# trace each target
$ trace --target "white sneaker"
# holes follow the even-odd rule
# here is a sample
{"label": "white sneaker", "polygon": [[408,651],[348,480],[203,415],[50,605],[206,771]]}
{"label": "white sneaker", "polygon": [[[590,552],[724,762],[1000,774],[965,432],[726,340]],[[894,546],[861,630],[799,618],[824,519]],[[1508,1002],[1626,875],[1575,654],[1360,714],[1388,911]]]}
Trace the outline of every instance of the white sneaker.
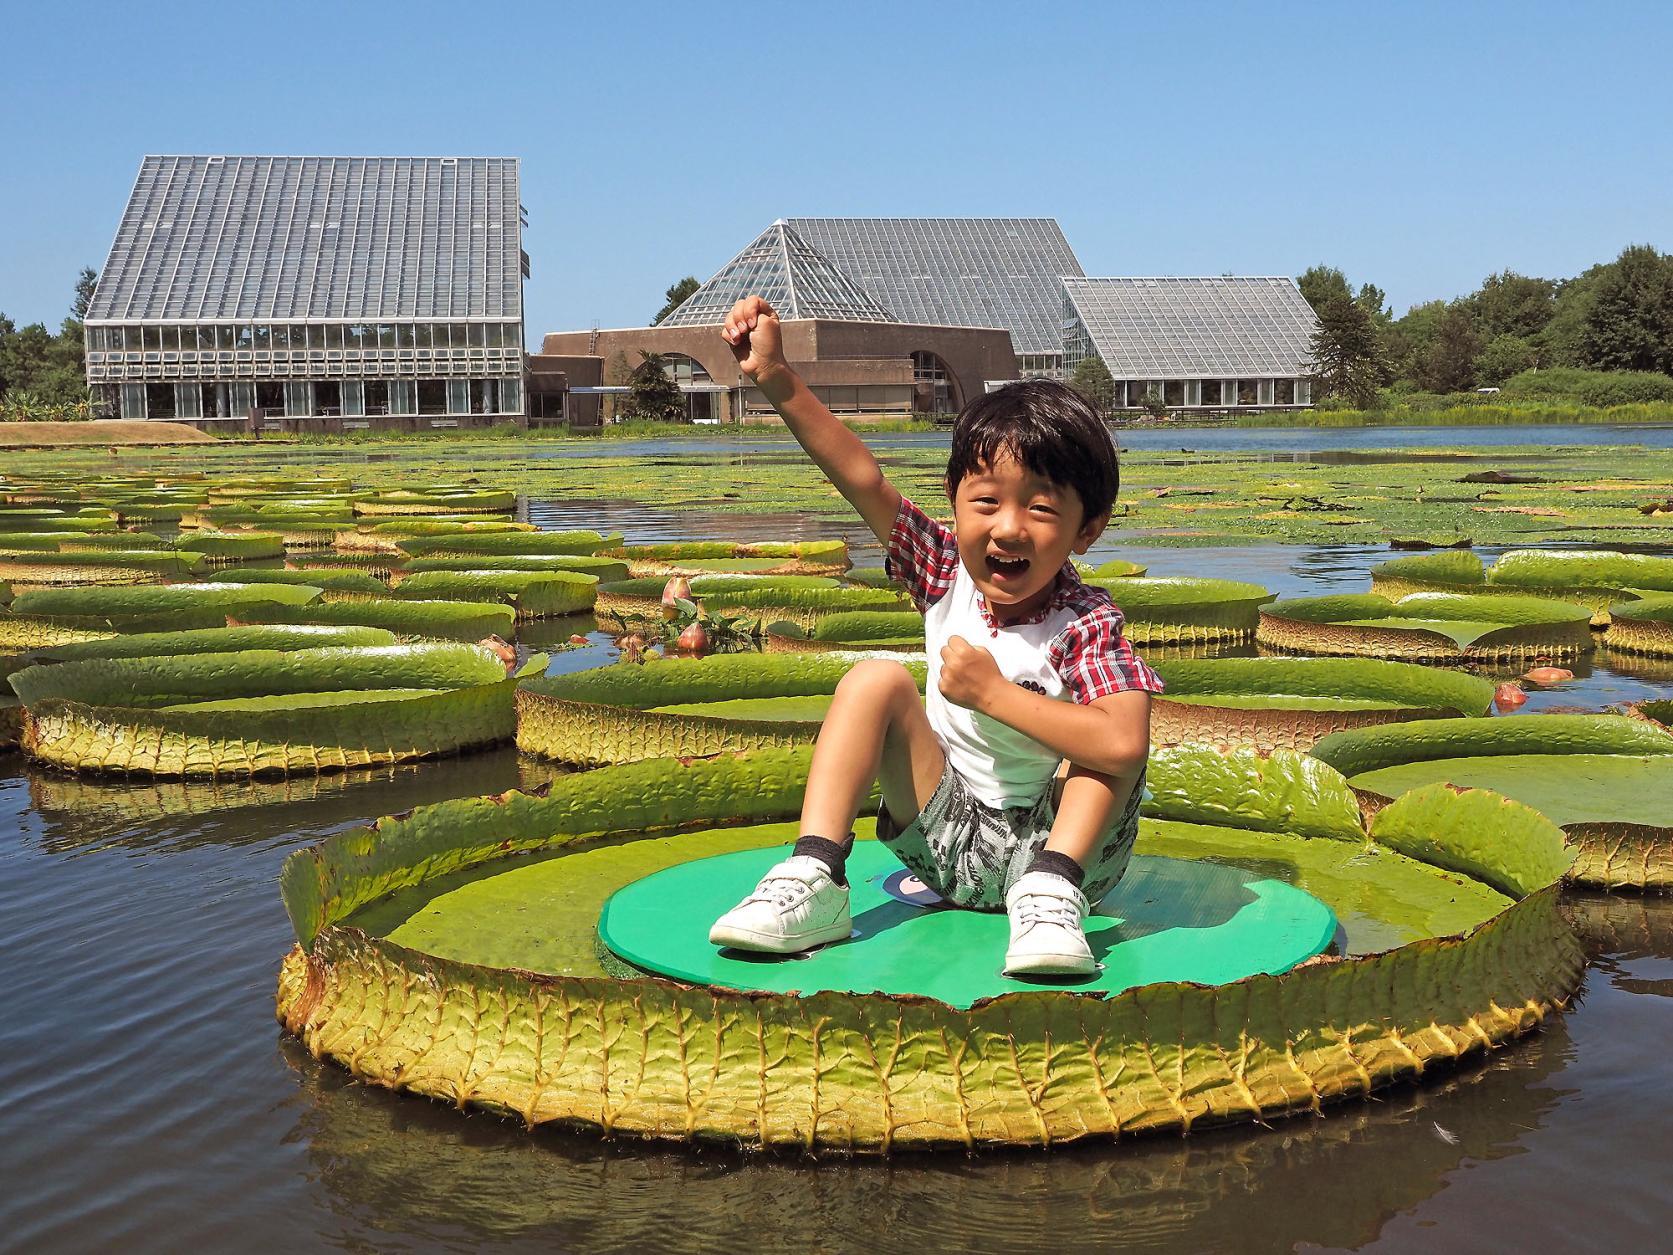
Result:
{"label": "white sneaker", "polygon": [[784,954],[795,953],[851,936],[850,888],[836,884],[824,862],[808,856],[791,856],[770,869],[750,895],[715,922],[708,937],[712,944],[750,951]]}
{"label": "white sneaker", "polygon": [[1083,922],[1089,906],[1081,892],[1063,877],[1044,872],[1029,872],[1020,877],[1005,895],[1010,924],[1010,939],[1005,961],[1005,972],[1012,975],[1079,975],[1094,972],[1097,967],[1085,937]]}

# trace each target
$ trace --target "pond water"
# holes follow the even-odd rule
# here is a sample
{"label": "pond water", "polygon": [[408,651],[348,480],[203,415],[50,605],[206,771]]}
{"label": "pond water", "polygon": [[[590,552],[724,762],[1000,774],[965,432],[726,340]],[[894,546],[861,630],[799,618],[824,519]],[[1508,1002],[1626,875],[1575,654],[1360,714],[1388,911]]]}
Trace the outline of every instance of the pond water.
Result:
{"label": "pond water", "polygon": [[[1188,426],[1120,427],[1116,433],[1121,449],[1171,451],[1271,452],[1315,461],[1319,452],[1371,452],[1410,457],[1428,450],[1530,446],[1536,449],[1636,445],[1658,449],[1673,448],[1673,424],[1540,424],[1337,427],[1325,426],[1277,427]],[[762,428],[758,433],[649,439],[602,438],[582,444],[596,455],[655,458],[682,458],[694,452],[718,455],[784,452],[787,457],[798,457],[793,440],[784,429]],[[865,433],[866,444],[878,451],[946,447],[951,428],[931,431]],[[557,445],[518,445],[515,456],[530,458],[575,456],[574,444]]]}
{"label": "pond water", "polygon": [[[0,1023],[5,1129],[0,1141],[0,1249],[50,1249],[709,1250],[749,1243],[810,1252],[907,1249],[1236,1251],[1308,1249],[1437,1250],[1644,1245],[1659,1237],[1673,1199],[1665,1044],[1673,1030],[1673,902],[1624,896],[1570,900],[1594,959],[1578,1004],[1531,1038],[1429,1086],[1400,1088],[1326,1113],[1253,1128],[1055,1152],[840,1162],[643,1147],[517,1127],[355,1084],[342,1070],[317,1063],[278,1030],[272,1011],[276,963],[292,941],[275,880],[287,852],[383,813],[547,780],[554,772],[501,749],[459,760],[294,784],[156,785],[59,777],[0,754],[0,966],[8,1001]],[[1158,573],[1221,575],[1261,582],[1283,594],[1364,588],[1367,568],[1387,552],[1367,547],[1178,550],[1107,544],[1095,555],[1137,558]],[[533,502],[530,516],[549,526],[620,526],[632,539],[866,537],[845,526],[756,516],[670,515],[622,504]],[[1673,689],[1668,671],[1601,656],[1529,707],[1603,705]],[[557,655],[555,669],[596,665],[610,656],[603,636],[590,648]]]}

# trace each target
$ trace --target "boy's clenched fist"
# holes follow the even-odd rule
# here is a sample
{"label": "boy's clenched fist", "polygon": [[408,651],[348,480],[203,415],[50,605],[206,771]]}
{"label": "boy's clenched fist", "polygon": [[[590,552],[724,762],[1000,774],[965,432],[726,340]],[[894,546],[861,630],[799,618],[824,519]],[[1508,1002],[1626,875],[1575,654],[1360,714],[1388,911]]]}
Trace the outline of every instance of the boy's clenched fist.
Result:
{"label": "boy's clenched fist", "polygon": [[941,650],[941,666],[938,679],[938,688],[943,697],[956,705],[971,709],[980,709],[996,685],[1004,682],[995,659],[989,650],[971,644],[955,634]]}
{"label": "boy's clenched fist", "polygon": [[779,318],[771,306],[759,296],[749,296],[735,303],[722,324],[722,335],[730,347],[742,373],[758,383],[763,374],[786,364],[783,355]]}

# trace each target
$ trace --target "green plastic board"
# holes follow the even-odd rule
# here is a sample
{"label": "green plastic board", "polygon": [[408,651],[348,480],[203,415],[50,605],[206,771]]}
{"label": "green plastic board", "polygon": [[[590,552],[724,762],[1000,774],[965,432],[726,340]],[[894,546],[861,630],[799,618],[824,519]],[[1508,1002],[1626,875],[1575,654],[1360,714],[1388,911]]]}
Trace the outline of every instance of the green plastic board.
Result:
{"label": "green plastic board", "polygon": [[[706,939],[712,921],[739,901],[769,867],[789,852],[783,847],[718,855],[670,867],[623,887],[606,902],[599,923],[600,938],[615,955],[640,969],[692,983],[771,992],[881,992],[927,996],[961,1008],[1000,994],[1038,988],[1046,982],[1013,980],[1000,972],[1009,934],[1005,915],[940,906],[883,845],[861,841],[848,861],[855,931],[849,940],[800,956],[764,956],[713,947]],[[1262,972],[1280,973],[1325,950],[1337,934],[1337,919],[1326,905],[1301,889],[1241,868],[1194,860],[1137,855],[1122,882],[1087,920],[1087,938],[1102,968],[1090,977],[1048,982],[1086,992],[1116,993],[1137,986],[1178,980],[1214,986]]]}

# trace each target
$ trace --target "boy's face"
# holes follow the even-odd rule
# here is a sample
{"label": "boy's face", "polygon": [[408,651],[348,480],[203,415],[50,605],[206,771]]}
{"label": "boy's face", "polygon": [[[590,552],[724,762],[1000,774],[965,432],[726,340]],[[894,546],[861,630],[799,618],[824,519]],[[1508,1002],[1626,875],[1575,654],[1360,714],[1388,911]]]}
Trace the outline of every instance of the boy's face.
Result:
{"label": "boy's face", "polygon": [[1108,513],[1086,518],[1077,492],[1033,473],[1003,453],[991,464],[982,464],[948,493],[953,504],[956,538],[961,561],[996,619],[1003,623],[1031,616],[1047,605],[1058,572],[1071,553],[1084,554],[1107,526]]}

